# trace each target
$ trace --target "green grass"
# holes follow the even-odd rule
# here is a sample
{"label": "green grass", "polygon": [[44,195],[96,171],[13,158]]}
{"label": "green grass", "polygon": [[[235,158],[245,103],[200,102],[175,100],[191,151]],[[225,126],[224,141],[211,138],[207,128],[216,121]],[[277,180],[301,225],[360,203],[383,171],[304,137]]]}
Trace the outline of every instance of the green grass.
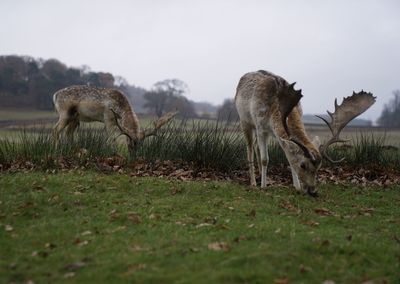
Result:
{"label": "green grass", "polygon": [[[399,283],[400,277],[400,186],[387,189],[325,185],[320,187],[321,197],[316,199],[296,194],[290,188],[269,188],[265,191],[230,183],[208,182],[182,182],[153,178],[135,178],[124,175],[104,175],[92,172],[74,172],[50,174],[36,172],[0,175],[0,283],[25,283],[29,280],[40,283],[287,283],[320,283],[329,279],[339,283],[361,283],[370,279],[376,283]],[[223,248],[216,252],[212,247]]]}
{"label": "green grass", "polygon": [[[196,169],[217,171],[223,173],[239,170],[247,169],[246,152],[245,142],[237,124],[227,124],[223,122],[209,121],[175,121],[160,129],[157,136],[147,138],[138,149],[137,153],[132,157],[128,157],[124,137],[120,137],[116,144],[109,138],[104,128],[80,128],[75,135],[73,141],[65,139],[56,147],[50,131],[44,127],[31,129],[25,129],[12,135],[0,139],[0,165],[5,164],[8,169],[11,165],[28,162],[33,164],[35,168],[44,169],[57,169],[66,164],[59,161],[68,159],[73,167],[80,166],[95,168],[100,159],[110,158],[117,154],[123,157],[124,164],[137,159],[151,163],[162,160],[183,161],[191,165]],[[345,161],[341,165],[357,166],[361,164],[389,169],[400,169],[400,149],[395,147],[387,148],[386,143],[386,136],[376,136],[366,132],[359,132],[346,147],[335,145],[328,149],[328,155],[337,160],[344,157]],[[278,166],[288,164],[284,154],[274,139],[269,146],[270,166]],[[324,161],[324,166],[331,166],[329,162]]]}
{"label": "green grass", "polygon": [[26,110],[14,109],[16,110],[8,109],[0,109],[0,121],[11,120],[11,121],[28,120],[43,119],[54,118],[58,117],[56,111],[48,111],[30,110]]}

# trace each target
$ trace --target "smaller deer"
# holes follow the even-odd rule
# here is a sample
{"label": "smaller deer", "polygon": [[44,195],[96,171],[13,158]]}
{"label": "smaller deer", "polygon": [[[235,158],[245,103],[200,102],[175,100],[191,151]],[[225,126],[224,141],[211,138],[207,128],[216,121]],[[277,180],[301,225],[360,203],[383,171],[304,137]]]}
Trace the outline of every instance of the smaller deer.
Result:
{"label": "smaller deer", "polygon": [[97,121],[105,123],[106,129],[110,135],[114,130],[118,129],[121,135],[126,135],[129,152],[131,156],[136,150],[139,143],[147,137],[156,134],[157,130],[171,120],[178,112],[171,112],[166,114],[157,121],[152,129],[141,130],[137,116],[131,107],[125,95],[116,89],[101,88],[82,85],[78,85],[65,88],[56,92],[53,96],[53,101],[56,109],[59,115],[59,119],[55,126],[53,131],[55,140],[58,141],[61,131],[67,127],[67,135],[71,136],[79,125],[80,121],[89,122]]}
{"label": "smaller deer", "polygon": [[249,164],[250,184],[256,186],[254,170],[254,146],[256,150],[256,154],[261,175],[261,187],[265,187],[267,183],[266,175],[269,158],[267,146],[269,137],[273,135],[283,150],[291,168],[294,187],[298,190],[306,192],[313,196],[317,196],[316,183],[316,177],[322,161],[322,156],[333,162],[341,162],[332,160],[326,153],[327,148],[334,143],[346,141],[339,138],[340,131],[353,119],[365,111],[374,103],[376,98],[369,93],[362,91],[344,99],[342,105],[338,105],[335,99],[335,113],[327,112],[333,121],[329,122],[321,116],[320,118],[329,126],[333,137],[322,146],[317,136],[311,141],[306,133],[302,118],[302,110],[299,102],[302,96],[301,90],[294,90],[295,83],[289,84],[285,79],[270,72],[260,70],[260,71],[248,73],[241,77],[237,89],[235,100],[236,107],[239,114],[241,127],[244,134],[247,146],[247,157]]}

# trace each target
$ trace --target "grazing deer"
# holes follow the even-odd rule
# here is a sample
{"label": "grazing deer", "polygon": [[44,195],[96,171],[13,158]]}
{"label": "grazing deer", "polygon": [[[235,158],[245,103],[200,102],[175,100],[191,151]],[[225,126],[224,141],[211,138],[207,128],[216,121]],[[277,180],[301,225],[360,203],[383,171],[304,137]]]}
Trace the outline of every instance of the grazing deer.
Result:
{"label": "grazing deer", "polygon": [[270,72],[260,70],[260,71],[248,73],[241,77],[237,89],[235,100],[236,107],[239,114],[241,127],[244,134],[247,146],[247,157],[249,165],[250,182],[252,186],[256,185],[254,170],[254,146],[256,150],[256,155],[261,174],[261,187],[265,187],[267,183],[266,175],[269,158],[267,149],[268,139],[271,135],[275,136],[290,165],[294,186],[297,190],[306,192],[312,196],[316,196],[316,176],[322,161],[322,156],[333,162],[341,162],[334,161],[327,155],[326,150],[331,144],[345,141],[339,138],[340,131],[353,119],[365,111],[374,103],[376,98],[370,93],[362,91],[344,99],[340,107],[335,99],[335,113],[328,112],[332,122],[320,117],[328,126],[332,133],[332,138],[322,146],[317,136],[312,142],[307,135],[302,120],[302,112],[300,104],[301,90],[294,90],[295,83],[289,84],[285,79]]}
{"label": "grazing deer", "polygon": [[128,147],[131,156],[137,148],[138,143],[147,137],[156,134],[157,130],[172,119],[176,114],[176,112],[171,112],[166,114],[157,121],[152,129],[141,130],[138,118],[126,98],[119,90],[80,85],[65,88],[56,92],[53,96],[53,101],[56,109],[59,115],[59,119],[54,128],[54,136],[56,141],[59,141],[59,136],[62,130],[67,126],[67,135],[71,136],[81,121],[89,122],[96,121],[104,122],[108,133],[118,129],[121,135],[127,135]]}

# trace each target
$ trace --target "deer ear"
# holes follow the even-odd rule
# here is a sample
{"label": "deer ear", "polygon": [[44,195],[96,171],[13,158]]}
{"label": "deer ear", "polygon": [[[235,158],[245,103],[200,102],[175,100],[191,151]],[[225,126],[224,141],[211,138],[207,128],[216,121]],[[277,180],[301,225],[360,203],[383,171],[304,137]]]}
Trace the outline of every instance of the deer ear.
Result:
{"label": "deer ear", "polygon": [[319,138],[319,136],[315,136],[312,141],[312,143],[318,150],[321,145],[321,142]]}
{"label": "deer ear", "polygon": [[291,152],[302,152],[301,148],[294,142],[286,139],[280,139],[281,142],[284,149],[288,149]]}

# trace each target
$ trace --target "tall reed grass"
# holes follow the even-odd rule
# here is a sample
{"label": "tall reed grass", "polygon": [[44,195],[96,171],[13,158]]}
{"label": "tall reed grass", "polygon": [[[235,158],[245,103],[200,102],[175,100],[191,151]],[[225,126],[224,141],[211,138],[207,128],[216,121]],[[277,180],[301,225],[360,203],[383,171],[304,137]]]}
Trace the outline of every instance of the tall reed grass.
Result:
{"label": "tall reed grass", "polygon": [[36,128],[32,129],[22,129],[16,138],[0,138],[0,164],[8,164],[24,162],[29,162],[40,168],[53,168],[57,167],[59,163],[59,159],[72,159],[76,165],[84,165],[89,161],[112,156],[116,153],[117,149],[101,129],[86,129],[77,131],[76,135],[71,140],[66,137],[61,137],[60,142],[55,144],[51,133],[48,129],[42,128]]}
{"label": "tall reed grass", "polygon": [[[243,136],[238,125],[217,121],[189,121],[175,121],[162,128],[157,135],[144,140],[133,157],[128,157],[126,146],[122,144],[116,145],[113,140],[109,138],[104,129],[82,129],[77,132],[72,140],[65,137],[56,146],[50,132],[42,127],[28,130],[21,130],[17,138],[0,138],[0,164],[9,164],[26,161],[33,163],[36,167],[45,169],[58,168],[60,159],[68,159],[76,165],[87,166],[99,160],[118,155],[125,157],[125,163],[138,159],[151,163],[164,160],[177,160],[187,162],[197,168],[214,170],[222,172],[247,169],[246,148]],[[328,149],[328,154],[334,159],[346,158],[343,164],[352,165],[378,165],[384,167],[400,169],[400,151],[396,148],[387,149],[385,145],[385,136],[378,137],[368,134],[360,133],[345,147],[336,145]],[[276,142],[271,141],[269,148],[270,166],[288,164],[282,150]]]}

